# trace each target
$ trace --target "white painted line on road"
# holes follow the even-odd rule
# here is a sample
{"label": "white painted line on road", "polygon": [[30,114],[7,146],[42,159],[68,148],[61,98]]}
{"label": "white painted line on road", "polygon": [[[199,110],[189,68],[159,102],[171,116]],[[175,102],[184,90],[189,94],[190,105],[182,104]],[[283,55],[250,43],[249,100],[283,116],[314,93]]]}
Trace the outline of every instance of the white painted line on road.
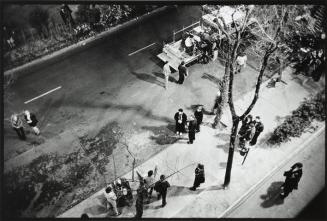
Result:
{"label": "white painted line on road", "polygon": [[147,46],[137,50],[138,51],[131,52],[133,53],[128,54],[128,56],[130,56],[139,52],[147,48],[152,46],[153,45],[157,43],[153,43]]}
{"label": "white painted line on road", "polygon": [[42,97],[55,91],[61,89],[61,86],[58,87],[53,89],[40,95],[25,102],[23,103],[25,104],[29,103],[37,99]]}

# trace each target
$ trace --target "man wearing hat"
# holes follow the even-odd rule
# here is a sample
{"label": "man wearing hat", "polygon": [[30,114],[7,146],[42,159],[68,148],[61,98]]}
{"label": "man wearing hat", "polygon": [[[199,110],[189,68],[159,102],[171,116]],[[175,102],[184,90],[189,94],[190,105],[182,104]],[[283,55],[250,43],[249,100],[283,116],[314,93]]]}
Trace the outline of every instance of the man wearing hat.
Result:
{"label": "man wearing hat", "polygon": [[188,124],[188,135],[189,139],[188,144],[193,144],[193,142],[195,139],[195,132],[197,125],[195,118],[192,116],[191,115],[190,120]]}
{"label": "man wearing hat", "polygon": [[264,130],[264,126],[262,122],[261,121],[259,116],[256,116],[254,123],[255,121],[255,132],[251,141],[250,140],[250,145],[252,146],[256,144],[258,137],[263,130]]}
{"label": "man wearing hat", "polygon": [[178,135],[182,135],[182,134],[185,130],[185,125],[187,120],[187,116],[186,115],[183,111],[184,110],[180,108],[176,114],[175,114],[174,118],[176,122],[176,134]]}

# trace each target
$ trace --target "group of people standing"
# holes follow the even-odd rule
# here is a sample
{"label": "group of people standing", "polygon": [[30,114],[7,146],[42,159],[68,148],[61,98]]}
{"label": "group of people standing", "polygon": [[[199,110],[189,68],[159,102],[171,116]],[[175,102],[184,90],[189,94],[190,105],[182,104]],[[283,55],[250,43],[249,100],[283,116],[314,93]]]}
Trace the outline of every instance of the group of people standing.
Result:
{"label": "group of people standing", "polygon": [[239,143],[240,149],[247,149],[248,147],[247,148],[248,145],[252,146],[256,145],[258,137],[264,129],[264,126],[259,116],[256,116],[254,120],[252,115],[247,115],[242,122],[242,125],[238,133],[239,137]]}
{"label": "group of people standing", "polygon": [[187,115],[182,111],[184,110],[180,108],[174,115],[175,122],[175,126],[176,134],[180,136],[182,136],[182,134],[186,132],[186,127],[188,130],[188,135],[189,139],[188,144],[192,144],[195,139],[195,134],[196,132],[200,132],[200,125],[202,124],[203,118],[203,111],[202,106],[198,106],[194,113],[194,115],[190,116],[190,118],[188,122],[187,119]]}
{"label": "group of people standing", "polygon": [[26,138],[24,127],[24,125],[22,117],[23,117],[26,123],[31,127],[35,134],[35,135],[39,135],[40,133],[40,131],[38,127],[37,126],[38,121],[34,113],[29,112],[31,111],[25,110],[24,110],[22,115],[20,114],[13,114],[11,117],[11,123],[12,127],[16,132],[18,136],[21,140],[25,140]]}

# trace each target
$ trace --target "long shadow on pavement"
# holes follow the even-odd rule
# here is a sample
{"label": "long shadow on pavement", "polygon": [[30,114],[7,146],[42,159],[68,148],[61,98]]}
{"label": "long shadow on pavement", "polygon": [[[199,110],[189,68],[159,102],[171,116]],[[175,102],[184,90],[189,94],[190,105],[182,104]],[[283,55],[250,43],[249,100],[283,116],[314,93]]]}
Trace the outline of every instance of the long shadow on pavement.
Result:
{"label": "long shadow on pavement", "polygon": [[132,71],[131,74],[132,74],[138,78],[138,79],[148,82],[152,84],[156,84],[162,87],[164,87],[164,83],[158,80],[157,77],[155,77],[146,73],[138,73],[134,71]]}
{"label": "long shadow on pavement", "polygon": [[206,73],[205,72],[201,78],[204,79],[206,79],[214,83],[219,87],[221,86],[222,82],[221,80],[216,77]]}
{"label": "long shadow on pavement", "polygon": [[284,203],[284,199],[282,199],[279,195],[281,191],[280,187],[284,183],[280,181],[277,182],[275,182],[271,183],[271,184],[267,190],[267,192],[265,195],[261,195],[260,198],[264,200],[261,204],[261,207],[266,208],[272,207],[272,206],[276,205],[280,205]]}
{"label": "long shadow on pavement", "polygon": [[154,140],[157,144],[161,145],[172,144],[178,141],[180,138],[175,135],[174,131],[175,127],[173,124],[169,124],[168,126],[143,126],[142,129],[148,130],[152,131],[154,135],[150,136],[150,139]]}
{"label": "long shadow on pavement", "polygon": [[[156,77],[164,79],[164,77],[163,73],[157,72],[153,72],[153,73]],[[177,81],[174,77],[170,76],[169,77],[169,81],[175,83],[177,83]]]}

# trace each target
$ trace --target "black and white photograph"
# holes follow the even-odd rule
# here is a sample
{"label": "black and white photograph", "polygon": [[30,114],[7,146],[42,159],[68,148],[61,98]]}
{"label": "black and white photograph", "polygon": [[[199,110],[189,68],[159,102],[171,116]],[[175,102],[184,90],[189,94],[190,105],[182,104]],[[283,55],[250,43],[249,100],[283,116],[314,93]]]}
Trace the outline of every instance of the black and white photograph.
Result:
{"label": "black and white photograph", "polygon": [[29,218],[127,219],[158,218],[213,218],[217,219],[236,218],[274,218],[326,220],[325,163],[326,154],[325,141],[326,102],[325,97],[326,51],[326,4],[322,1],[304,2],[252,1],[118,1],[7,1],[1,2],[2,50],[2,157],[2,220]]}

